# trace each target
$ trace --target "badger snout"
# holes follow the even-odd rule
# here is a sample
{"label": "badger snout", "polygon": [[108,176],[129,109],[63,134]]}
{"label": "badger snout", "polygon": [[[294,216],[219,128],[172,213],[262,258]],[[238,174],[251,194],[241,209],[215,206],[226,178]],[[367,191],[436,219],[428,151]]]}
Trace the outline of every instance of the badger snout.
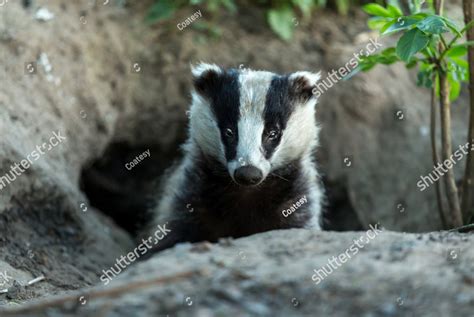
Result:
{"label": "badger snout", "polygon": [[263,179],[263,174],[261,170],[254,166],[248,165],[247,166],[243,166],[236,169],[234,173],[234,179],[239,185],[250,186],[259,184]]}

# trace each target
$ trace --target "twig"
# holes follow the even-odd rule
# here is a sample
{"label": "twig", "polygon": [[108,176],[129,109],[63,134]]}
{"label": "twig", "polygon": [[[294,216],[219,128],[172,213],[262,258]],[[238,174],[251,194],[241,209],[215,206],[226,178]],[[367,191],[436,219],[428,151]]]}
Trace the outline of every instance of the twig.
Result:
{"label": "twig", "polygon": [[[462,208],[464,220],[465,223],[469,223],[474,217],[474,158],[471,150],[467,155],[467,159],[462,189]],[[469,82],[470,106],[468,137],[468,141],[471,149],[474,136],[474,47],[468,47],[468,56],[470,77]],[[474,17],[474,5],[471,0],[469,1],[464,0],[463,3],[464,19],[466,26],[467,36],[467,40],[470,41],[474,40],[474,30],[467,27]]]}
{"label": "twig", "polygon": [[29,286],[30,286],[39,282],[45,279],[45,276],[43,275],[40,276],[34,279],[29,281],[27,284]]}
{"label": "twig", "polygon": [[[189,271],[166,277],[161,277],[149,280],[133,282],[118,286],[108,289],[92,291],[80,294],[88,300],[92,300],[101,298],[116,297],[128,292],[135,290],[144,289],[153,286],[185,279],[197,274],[203,274],[206,272],[200,271]],[[0,316],[14,316],[18,314],[30,313],[34,312],[37,313],[47,308],[63,305],[69,302],[76,302],[79,297],[78,295],[70,295],[35,304],[20,308],[0,311]]]}
{"label": "twig", "polygon": [[[451,127],[450,105],[449,94],[449,85],[447,75],[443,70],[439,70],[440,94],[441,129],[442,143],[442,151],[441,155],[443,162],[450,159],[450,155],[452,154]],[[455,226],[462,226],[463,223],[458,194],[454,173],[452,168],[448,168],[446,174],[444,176],[445,186],[447,197],[451,222]]]}
{"label": "twig", "polygon": [[467,225],[452,229],[447,232],[459,232],[463,233],[467,232],[472,231],[474,230],[474,224],[471,224]]}
{"label": "twig", "polygon": [[[35,284],[39,282],[44,280],[46,276],[42,275],[29,281],[25,286],[30,286]],[[9,288],[0,290],[0,294],[4,294],[9,292]]]}
{"label": "twig", "polygon": [[[439,161],[438,152],[436,142],[436,94],[435,89],[436,88],[432,87],[431,92],[431,117],[430,136],[431,140],[432,152],[433,165],[437,166]],[[451,226],[447,224],[447,219],[443,205],[443,202],[441,198],[441,182],[436,182],[436,195],[439,213],[442,224],[443,230]],[[435,80],[432,81],[435,83]]]}

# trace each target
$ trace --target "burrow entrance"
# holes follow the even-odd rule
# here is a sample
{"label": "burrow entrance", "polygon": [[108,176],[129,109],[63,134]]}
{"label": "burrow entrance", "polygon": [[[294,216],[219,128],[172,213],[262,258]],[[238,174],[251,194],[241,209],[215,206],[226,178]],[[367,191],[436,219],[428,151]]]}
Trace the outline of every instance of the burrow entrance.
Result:
{"label": "burrow entrance", "polygon": [[[163,153],[162,149],[155,146],[132,146],[126,143],[114,143],[108,146],[102,157],[83,169],[81,177],[81,189],[87,196],[91,205],[110,217],[121,227],[127,231],[135,237],[151,217],[150,210],[158,197],[159,181],[165,170],[179,154],[178,150],[170,153]],[[145,158],[133,167],[129,163],[147,151],[152,155]]]}

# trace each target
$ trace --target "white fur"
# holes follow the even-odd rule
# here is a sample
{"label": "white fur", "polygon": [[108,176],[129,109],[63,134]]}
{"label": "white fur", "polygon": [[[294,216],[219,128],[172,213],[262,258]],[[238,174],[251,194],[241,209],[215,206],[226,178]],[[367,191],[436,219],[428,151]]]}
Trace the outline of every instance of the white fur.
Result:
{"label": "white fur", "polygon": [[321,72],[313,73],[305,71],[299,71],[291,74],[289,78],[291,80],[293,80],[298,77],[304,77],[309,81],[309,85],[311,86],[315,86],[318,81],[320,80],[321,76]]}
{"label": "white fur", "polygon": [[263,109],[264,111],[266,97],[272,78],[274,74],[268,72],[247,70],[241,74],[239,78],[240,83],[240,118],[238,124],[238,141],[236,158],[227,164],[229,174],[233,177],[235,170],[239,167],[245,165],[252,165],[258,168],[262,171],[264,178],[270,173],[271,164],[265,158],[262,149],[262,145],[261,138],[264,128]]}
{"label": "white fur", "polygon": [[191,70],[192,74],[194,77],[198,77],[202,75],[203,73],[207,71],[212,70],[218,73],[222,72],[222,69],[218,66],[216,64],[212,64],[204,63],[201,62],[194,66],[195,65],[191,65]]}
{"label": "white fur", "polygon": [[204,153],[209,154],[218,159],[222,164],[226,165],[227,163],[225,156],[225,150],[221,140],[219,128],[208,100],[202,97],[198,93],[194,92],[192,94],[192,105],[190,111],[191,116],[190,125],[190,136],[196,145],[200,147]]}

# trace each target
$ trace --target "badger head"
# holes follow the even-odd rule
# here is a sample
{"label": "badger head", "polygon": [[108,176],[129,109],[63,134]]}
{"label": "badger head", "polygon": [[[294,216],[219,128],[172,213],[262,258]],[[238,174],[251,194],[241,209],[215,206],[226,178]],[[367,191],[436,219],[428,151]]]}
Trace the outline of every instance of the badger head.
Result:
{"label": "badger head", "polygon": [[200,64],[192,69],[194,88],[192,95],[193,100],[191,108],[190,131],[192,140],[206,156],[210,156],[225,166],[231,178],[239,185],[252,186],[260,184],[273,172],[311,153],[317,144],[318,129],[315,120],[315,109],[316,99],[312,92],[320,77],[319,73],[297,72],[285,75],[279,75],[264,71],[232,69],[227,70],[212,64]]}

